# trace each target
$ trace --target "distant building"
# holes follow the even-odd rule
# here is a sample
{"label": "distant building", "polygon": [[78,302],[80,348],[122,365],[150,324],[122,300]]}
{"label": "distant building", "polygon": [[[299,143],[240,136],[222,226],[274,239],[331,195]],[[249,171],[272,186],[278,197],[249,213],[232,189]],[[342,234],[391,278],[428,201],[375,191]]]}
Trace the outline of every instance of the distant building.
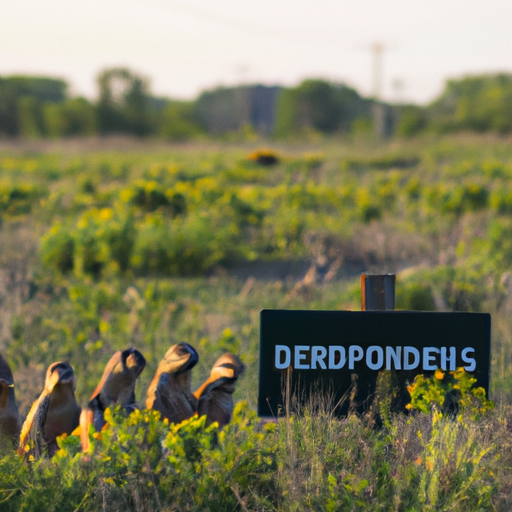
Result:
{"label": "distant building", "polygon": [[250,125],[258,132],[264,134],[270,133],[274,129],[277,97],[281,88],[277,86],[250,85],[231,88],[219,88],[215,90],[204,92],[197,100],[194,109],[194,116],[198,123],[208,132],[217,134],[240,130],[245,126]]}

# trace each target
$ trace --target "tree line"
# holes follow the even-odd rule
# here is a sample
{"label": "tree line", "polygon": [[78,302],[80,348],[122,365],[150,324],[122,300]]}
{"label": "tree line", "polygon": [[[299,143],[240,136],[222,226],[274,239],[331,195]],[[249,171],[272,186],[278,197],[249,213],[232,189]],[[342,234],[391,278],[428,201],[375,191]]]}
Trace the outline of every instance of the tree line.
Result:
{"label": "tree line", "polygon": [[311,133],[330,134],[373,133],[376,129],[376,112],[380,112],[380,132],[388,135],[411,136],[424,132],[443,133],[465,131],[510,133],[512,129],[512,74],[469,76],[447,82],[441,95],[427,106],[380,103],[371,98],[365,98],[349,86],[318,79],[307,79],[295,87],[249,85],[205,91],[191,102],[153,96],[148,79],[127,68],[111,68],[101,72],[97,77],[98,99],[94,101],[81,97],[71,97],[65,80],[47,77],[18,76],[0,77],[0,137],[33,138],[51,138],[117,134],[128,134],[138,136],[157,136],[172,140],[188,139],[203,136],[218,136],[243,130],[275,137],[289,137]]}

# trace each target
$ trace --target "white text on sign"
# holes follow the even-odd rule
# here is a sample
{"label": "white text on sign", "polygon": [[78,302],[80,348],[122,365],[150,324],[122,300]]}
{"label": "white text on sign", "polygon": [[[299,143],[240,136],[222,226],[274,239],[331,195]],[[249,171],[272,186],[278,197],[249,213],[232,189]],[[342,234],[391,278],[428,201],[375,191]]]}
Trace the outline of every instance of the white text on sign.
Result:
{"label": "white text on sign", "polygon": [[[297,345],[292,347],[284,345],[276,345],[274,365],[276,369],[283,370],[291,367],[298,370],[338,370],[346,367],[350,370],[354,370],[356,363],[365,365],[372,370],[413,370],[419,368],[425,371],[433,371],[439,368],[451,371],[456,370],[457,352],[457,347],[426,347],[418,348],[411,346],[379,346],[375,345],[364,347],[357,345],[351,345],[347,347],[338,345],[322,346]],[[471,347],[465,347],[460,352],[460,358],[464,364],[463,368],[469,372],[476,370],[475,349]]]}

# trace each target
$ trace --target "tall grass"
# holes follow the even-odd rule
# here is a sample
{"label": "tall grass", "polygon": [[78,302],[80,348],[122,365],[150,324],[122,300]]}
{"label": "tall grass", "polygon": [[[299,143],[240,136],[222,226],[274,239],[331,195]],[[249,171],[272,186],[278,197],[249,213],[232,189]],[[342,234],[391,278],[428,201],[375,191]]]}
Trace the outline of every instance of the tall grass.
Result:
{"label": "tall grass", "polygon": [[314,411],[307,406],[298,414],[263,425],[243,401],[236,408],[232,424],[220,432],[214,427],[204,428],[204,418],[188,420],[177,427],[160,422],[152,411],[141,411],[126,419],[118,412],[109,416],[110,428],[92,438],[92,453],[79,454],[79,439],[72,436],[60,441],[62,448],[53,459],[28,462],[13,454],[4,454],[0,461],[0,510],[31,510],[138,511],[193,510],[272,510],[277,511],[312,510],[454,510],[458,511],[491,510],[508,511],[512,503],[511,487],[512,447],[509,430],[512,414],[511,408],[499,408],[477,422],[464,417],[458,419],[431,414],[393,415],[388,423],[377,429],[371,416],[350,415],[343,419],[336,419],[331,410],[315,403]]}

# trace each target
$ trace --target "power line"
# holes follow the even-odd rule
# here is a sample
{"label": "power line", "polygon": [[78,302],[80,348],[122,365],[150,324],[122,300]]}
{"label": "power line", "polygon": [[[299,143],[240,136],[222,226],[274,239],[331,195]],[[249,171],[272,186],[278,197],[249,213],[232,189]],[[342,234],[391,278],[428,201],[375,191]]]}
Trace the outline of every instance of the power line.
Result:
{"label": "power line", "polygon": [[[285,27],[273,28],[269,26],[265,26],[230,16],[207,10],[176,0],[150,0],[155,4],[168,8],[176,8],[183,13],[197,19],[212,23],[213,25],[228,27],[237,31],[241,31],[245,33],[250,32],[259,36],[267,36],[284,41],[290,41],[290,39],[305,44],[311,44],[312,41],[318,43],[331,45],[340,43],[338,33],[336,35],[337,42],[334,37],[327,35],[320,36],[316,34],[295,31]],[[347,47],[353,46],[344,40],[341,44]],[[146,4],[148,0],[143,0]]]}

